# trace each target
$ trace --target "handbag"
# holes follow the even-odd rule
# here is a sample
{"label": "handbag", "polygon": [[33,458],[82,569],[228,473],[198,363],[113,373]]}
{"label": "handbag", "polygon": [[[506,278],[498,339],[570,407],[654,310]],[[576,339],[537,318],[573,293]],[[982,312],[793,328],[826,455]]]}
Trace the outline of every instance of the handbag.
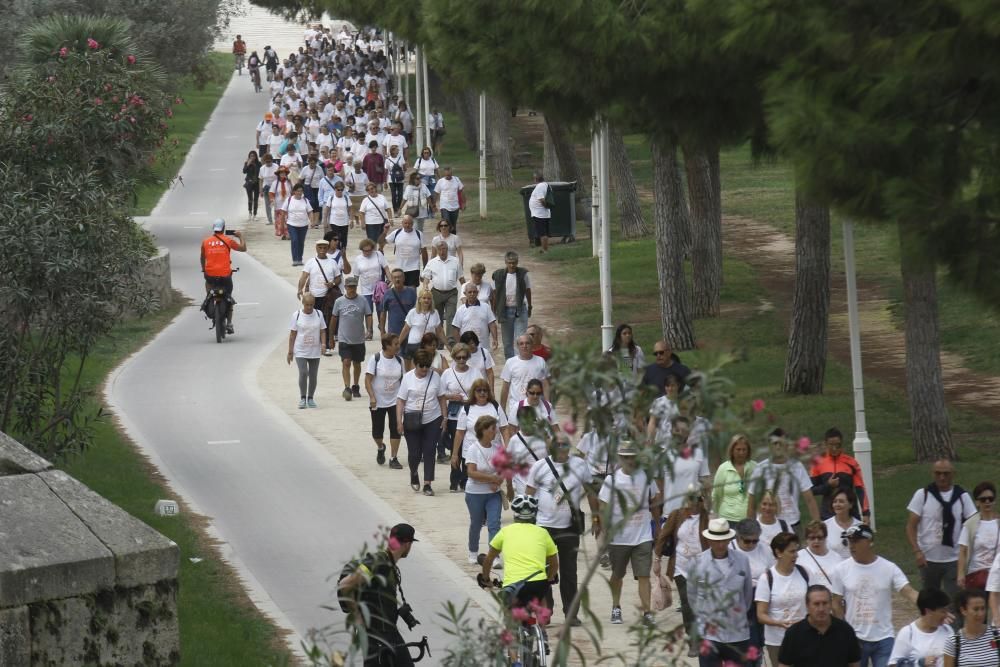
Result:
{"label": "handbag", "polygon": [[409,431],[418,430],[423,426],[422,422],[423,410],[426,403],[426,398],[430,383],[433,379],[433,371],[428,371],[428,379],[422,401],[421,409],[418,411],[405,411],[403,417],[403,423],[404,429]]}
{"label": "handbag", "polygon": [[583,535],[586,530],[585,513],[574,505],[571,495],[563,482],[552,461],[551,457],[546,457],[546,462],[558,481],[568,503],[571,514],[571,522],[570,527],[579,535]]}

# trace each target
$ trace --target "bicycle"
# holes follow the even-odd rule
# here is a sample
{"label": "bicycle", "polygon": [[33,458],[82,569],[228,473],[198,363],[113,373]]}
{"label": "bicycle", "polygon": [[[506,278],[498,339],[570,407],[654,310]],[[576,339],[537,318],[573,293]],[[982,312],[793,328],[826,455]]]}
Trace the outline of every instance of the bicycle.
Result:
{"label": "bicycle", "polygon": [[[534,616],[530,616],[520,623],[516,640],[508,653],[508,664],[512,667],[546,667],[549,650],[547,635]],[[498,597],[505,608],[510,609],[517,598],[517,594],[527,580],[516,582],[504,588],[500,579],[492,579],[491,584],[499,590]],[[478,585],[484,589],[489,588],[480,571],[476,576]]]}
{"label": "bicycle", "polygon": [[255,93],[260,93],[262,89],[260,73],[258,68],[250,68],[250,76],[254,87]]}
{"label": "bicycle", "polygon": [[[411,660],[415,663],[419,662],[425,657],[432,657],[429,646],[428,639],[426,636],[422,636],[421,642],[410,642],[403,644],[410,653]],[[381,664],[383,655],[389,657],[389,664],[394,664],[394,648],[390,646],[381,646],[378,652],[378,664]],[[417,656],[413,656],[412,651],[415,647],[418,651]]]}
{"label": "bicycle", "polygon": [[245,62],[245,53],[234,53],[235,67],[237,69],[240,76],[242,75],[242,70],[244,66]]}

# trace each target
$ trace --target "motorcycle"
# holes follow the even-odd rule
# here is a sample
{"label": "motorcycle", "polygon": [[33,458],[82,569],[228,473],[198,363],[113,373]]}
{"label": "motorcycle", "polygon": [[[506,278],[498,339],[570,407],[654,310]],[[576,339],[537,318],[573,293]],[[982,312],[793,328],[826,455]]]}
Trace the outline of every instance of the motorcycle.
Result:
{"label": "motorcycle", "polygon": [[[230,308],[234,307],[236,302],[231,296],[227,297],[224,288],[217,283],[208,287],[206,297],[202,305],[201,310],[212,324],[211,329],[215,329],[216,343],[222,343],[227,333],[227,314]],[[238,272],[238,268],[232,272]]]}

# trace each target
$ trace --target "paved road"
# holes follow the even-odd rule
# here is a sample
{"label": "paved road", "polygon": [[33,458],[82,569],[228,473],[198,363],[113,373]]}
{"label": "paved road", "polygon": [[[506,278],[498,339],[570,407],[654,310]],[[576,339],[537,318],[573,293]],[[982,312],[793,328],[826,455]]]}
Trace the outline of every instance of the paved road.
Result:
{"label": "paved road", "polygon": [[[240,271],[236,276],[236,335],[219,346],[197,306],[189,307],[149,345],[119,369],[109,386],[109,401],[128,431],[190,506],[209,517],[228,557],[239,568],[256,603],[296,633],[293,645],[312,628],[343,620],[320,606],[332,603],[334,582],[328,580],[379,526],[401,521],[397,512],[372,493],[290,418],[260,396],[255,374],[263,359],[287,337],[287,319],[296,301],[291,287],[246,254],[233,253]],[[182,170],[184,185],[173,187],[145,224],[171,252],[173,285],[199,303],[202,290],[197,257],[200,240],[209,234],[211,219],[220,215],[234,222],[246,218],[240,170],[262,102],[243,77],[234,79]],[[425,540],[402,565],[406,590],[434,647],[442,648],[447,638],[433,621],[444,600],[462,600],[469,596],[469,578]],[[357,434],[369,446],[367,434]]]}

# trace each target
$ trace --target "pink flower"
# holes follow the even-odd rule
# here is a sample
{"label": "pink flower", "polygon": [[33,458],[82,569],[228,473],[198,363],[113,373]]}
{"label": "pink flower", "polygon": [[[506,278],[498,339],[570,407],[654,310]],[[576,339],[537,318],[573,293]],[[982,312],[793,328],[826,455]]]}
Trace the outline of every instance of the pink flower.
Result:
{"label": "pink flower", "polygon": [[531,615],[527,609],[523,607],[518,606],[511,609],[511,613],[512,619],[518,623],[522,623],[528,621],[531,617]]}
{"label": "pink flower", "polygon": [[24,114],[23,119],[25,122],[29,122],[33,120],[33,115],[29,113],[25,113],[27,114]]}
{"label": "pink flower", "polygon": [[105,83],[103,87],[106,92],[110,92],[111,91],[113,87],[111,83]]}
{"label": "pink flower", "polygon": [[99,106],[103,104],[103,102],[101,98],[99,97],[95,97],[93,103],[98,106]]}
{"label": "pink flower", "polygon": [[169,118],[173,116],[173,114],[172,110],[168,109],[166,111],[166,116]]}
{"label": "pink flower", "polygon": [[689,446],[685,446],[680,452],[681,458],[685,459],[689,459],[692,455],[692,448]]}
{"label": "pink flower", "polygon": [[534,614],[540,625],[548,625],[550,619],[552,614],[551,610],[536,600],[532,600],[529,604],[529,608]]}
{"label": "pink flower", "polygon": [[396,537],[390,536],[388,540],[388,547],[390,551],[395,550],[400,548],[400,543]]}
{"label": "pink flower", "polygon": [[491,458],[491,465],[498,471],[509,467],[511,461],[511,457],[505,449],[501,449]]}
{"label": "pink flower", "polygon": [[134,55],[128,55],[126,58],[128,64],[133,65],[136,63],[136,59]]}
{"label": "pink flower", "polygon": [[49,83],[53,83],[56,81],[56,77],[54,76],[50,76],[46,79]]}
{"label": "pink flower", "polygon": [[562,430],[568,435],[572,435],[576,433],[576,427],[575,422],[569,420],[565,420],[561,426]]}
{"label": "pink flower", "polygon": [[712,646],[709,640],[703,639],[700,646],[699,652],[701,656],[709,656],[712,651]]}
{"label": "pink flower", "polygon": [[803,453],[809,449],[811,445],[810,439],[807,437],[801,437],[797,442],[797,450],[801,453]]}
{"label": "pink flower", "polygon": [[503,645],[508,646],[513,642],[514,638],[513,633],[509,630],[505,629],[500,633],[499,640]]}
{"label": "pink flower", "polygon": [[760,655],[759,649],[755,646],[750,646],[747,651],[746,656],[746,661],[755,661]]}
{"label": "pink flower", "polygon": [[133,124],[137,123],[136,122],[136,120],[134,116],[129,116],[129,122]]}
{"label": "pink flower", "polygon": [[178,97],[174,99],[174,104],[181,104],[183,103],[183,99],[179,97]]}
{"label": "pink flower", "polygon": [[65,47],[61,47],[63,48],[60,48],[58,53],[60,58],[64,58],[67,57],[68,53],[68,49]]}
{"label": "pink flower", "polygon": [[756,399],[752,401],[751,407],[754,413],[758,413],[764,410],[766,406],[765,402],[761,399]]}
{"label": "pink flower", "polygon": [[100,48],[100,44],[95,40],[92,38],[88,38],[87,41],[88,48],[92,50],[96,50]]}

